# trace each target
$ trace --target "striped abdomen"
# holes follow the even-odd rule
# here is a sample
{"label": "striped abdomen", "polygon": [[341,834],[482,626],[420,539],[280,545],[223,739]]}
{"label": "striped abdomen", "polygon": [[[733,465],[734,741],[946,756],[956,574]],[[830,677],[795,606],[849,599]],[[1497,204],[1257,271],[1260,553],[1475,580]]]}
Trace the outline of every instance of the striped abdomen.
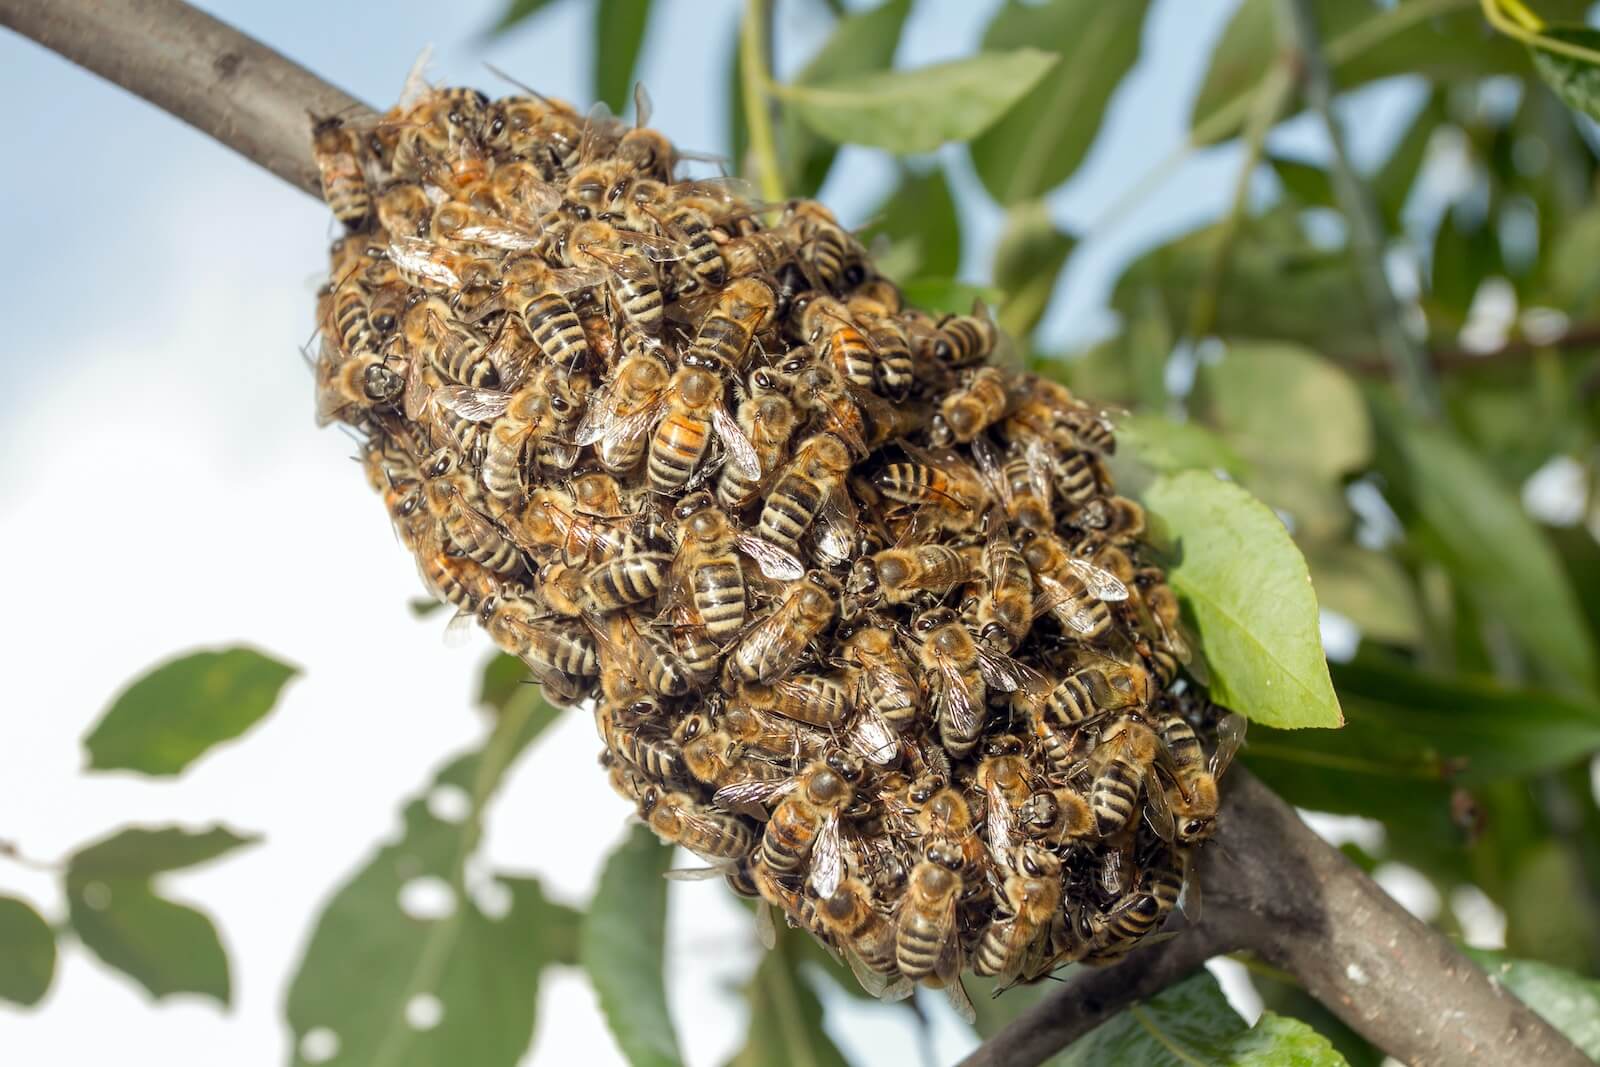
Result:
{"label": "striped abdomen", "polygon": [[588,572],[583,583],[583,593],[593,608],[603,612],[609,612],[653,598],[660,589],[671,561],[670,554],[658,552],[643,552],[619,557],[599,565]]}
{"label": "striped abdomen", "polygon": [[758,523],[757,536],[793,554],[799,555],[799,541],[814,520],[821,508],[824,495],[824,486],[814,479],[805,477],[797,471],[791,470],[780,478],[767,498]]}
{"label": "striped abdomen", "polygon": [[736,556],[730,554],[702,562],[693,572],[691,584],[693,602],[708,637],[719,643],[735,635],[744,625],[746,610],[745,592],[742,569]]}
{"label": "striped abdomen", "polygon": [[560,366],[581,366],[589,360],[589,350],[587,340],[578,317],[565,297],[553,291],[534,291],[530,294],[525,290],[526,299],[519,309],[519,314],[525,326],[547,359]]}
{"label": "striped abdomen", "polygon": [[707,421],[688,411],[676,410],[669,414],[658,426],[650,442],[648,472],[651,489],[660,492],[672,492],[686,484],[708,450],[710,425]]}

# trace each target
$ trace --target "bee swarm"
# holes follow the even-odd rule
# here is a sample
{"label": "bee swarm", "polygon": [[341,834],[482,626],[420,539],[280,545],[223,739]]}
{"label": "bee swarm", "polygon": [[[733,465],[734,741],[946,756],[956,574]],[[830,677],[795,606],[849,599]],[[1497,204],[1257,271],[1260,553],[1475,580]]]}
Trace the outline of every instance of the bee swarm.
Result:
{"label": "bee swarm", "polygon": [[1186,653],[1174,597],[1141,545],[1142,511],[1115,493],[1102,460],[1114,441],[1101,415],[1056,383],[991,365],[998,332],[984,314],[937,317],[911,307],[820,203],[754,204],[731,180],[674,180],[680,158],[660,134],[530,93],[493,101],[473,90],[421,88],[367,129],[323,119],[312,134],[327,200],[344,227],[318,307],[317,415],[361,432],[366,470],[431,592],[481,623],[499,647],[523,660],[554,704],[593,702],[609,780],[662,838],[698,853],[740,894],[762,897],[844,957],[869,990],[893,998],[920,982],[961,995],[962,970],[1026,982],[1071,961],[1114,961],[1164,923],[1177,901],[1191,853],[1214,829],[1216,780],[1239,743],[1239,725],[1177,679]]}

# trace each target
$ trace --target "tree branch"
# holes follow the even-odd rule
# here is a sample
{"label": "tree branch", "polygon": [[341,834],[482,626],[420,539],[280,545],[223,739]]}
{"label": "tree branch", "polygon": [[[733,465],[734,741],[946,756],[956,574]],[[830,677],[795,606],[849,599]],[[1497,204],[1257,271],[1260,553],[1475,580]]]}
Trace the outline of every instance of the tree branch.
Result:
{"label": "tree branch", "polygon": [[1241,768],[1231,772],[1217,838],[1203,850],[1197,868],[1206,906],[1198,922],[1171,941],[1135,953],[1114,967],[1085,972],[1013,1022],[963,1062],[963,1067],[1037,1064],[1128,1005],[1152,995],[1197,969],[1208,957],[1243,949],[1294,975],[1316,999],[1381,1050],[1414,1067],[1471,1063],[1478,1067],[1512,1067],[1590,1064],[1589,1060],[1551,1026],[1462,955],[1444,937],[1408,913],[1338,851],[1312,832],[1284,801]]}
{"label": "tree branch", "polygon": [[310,152],[310,112],[359,120],[373,115],[368,107],[274,51],[180,0],[0,0],[0,24],[22,34],[178,117],[308,193],[321,198],[320,180]]}
{"label": "tree branch", "polygon": [[[1590,1062],[1549,1025],[1507,993],[1301,823],[1289,806],[1240,768],[1230,778],[1217,840],[1202,853],[1197,873],[1208,901],[1205,915],[1177,939],[1137,951],[1116,967],[1087,972],[1024,1015],[964,1061],[970,1065],[1037,1063],[1132,1002],[1153,995],[1203,964],[1212,955],[1244,948],[1291,972],[1325,1005],[1381,1049],[1411,1064],[1576,1065]],[[309,112],[363,118],[373,114],[362,104],[252,39],[177,0],[0,0],[0,22],[158,105],[314,196],[321,190],[309,147]]]}

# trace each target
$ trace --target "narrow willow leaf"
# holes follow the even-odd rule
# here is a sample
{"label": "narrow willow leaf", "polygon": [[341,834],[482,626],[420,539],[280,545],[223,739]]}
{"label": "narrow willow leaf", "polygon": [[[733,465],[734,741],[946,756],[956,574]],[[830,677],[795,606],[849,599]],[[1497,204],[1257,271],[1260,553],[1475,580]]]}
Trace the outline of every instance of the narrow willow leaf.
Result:
{"label": "narrow willow leaf", "polygon": [[1062,1067],[1105,1067],[1112,1064],[1138,1064],[1142,1067],[1247,1067],[1342,1067],[1347,1063],[1326,1039],[1302,1022],[1267,1012],[1250,1027],[1228,1004],[1216,979],[1204,971],[1123,1012],[1074,1043],[1054,1062]]}
{"label": "narrow willow leaf", "polygon": [[1316,601],[1305,562],[1280,521],[1266,506],[1238,486],[1202,472],[1187,472],[1158,479],[1145,494],[1148,507],[1161,518],[1174,542],[1177,558],[1168,571],[1169,581],[1193,613],[1213,679],[1213,693],[1218,701],[1260,723],[1287,728],[1339,726],[1343,721],[1322,650]]}
{"label": "narrow willow leaf", "polygon": [[187,991],[209,996],[226,1005],[231,1001],[231,986],[228,960],[211,919],[201,912],[158,895],[150,885],[153,875],[202,863],[255,840],[220,827],[198,832],[175,827],[155,828],[129,828],[82,849],[68,859],[65,881],[70,923],[77,937],[106,964],[128,975],[157,998]]}
{"label": "narrow willow leaf", "polygon": [[961,256],[961,228],[955,203],[942,167],[935,167],[924,175],[904,168],[899,184],[871,215],[871,221],[859,236],[871,246],[887,242],[889,247],[874,251],[875,264],[881,273],[898,283],[914,278],[953,277],[959,268]]}
{"label": "narrow willow leaf", "polygon": [[856,74],[819,84],[779,87],[778,94],[814,131],[836,142],[869,145],[900,154],[929,153],[947,141],[969,140],[1000,118],[1057,62],[1053,54],[1027,48],[1005,53],[984,53],[973,57],[910,70]]}
{"label": "narrow willow leaf", "polygon": [[[815,85],[869,71],[884,71],[892,65],[904,23],[911,10],[911,0],[889,0],[869,10],[851,13],[839,19],[825,43],[794,79],[795,84]],[[826,178],[836,154],[836,144],[813,133],[791,109],[781,109],[777,131],[788,176],[786,187],[791,195],[814,196]]]}
{"label": "narrow willow leaf", "polygon": [[1000,121],[975,140],[971,147],[974,164],[987,189],[1005,206],[1034,199],[1064,182],[1080,166],[1096,136],[1111,95],[1137,58],[1147,0],[1056,0],[1038,5],[1010,0],[994,17],[984,37],[986,50],[1033,47],[1056,51],[1061,59],[1028,95]]}
{"label": "narrow willow leaf", "polygon": [[608,105],[615,114],[622,115],[632,97],[635,71],[651,13],[651,0],[599,0],[595,7],[594,95],[596,99]]}
{"label": "narrow willow leaf", "polygon": [[1554,682],[1596,690],[1596,669],[1590,632],[1552,547],[1523,510],[1517,497],[1502,485],[1483,461],[1447,431],[1419,424],[1390,411],[1385,418],[1408,469],[1410,497],[1432,535],[1425,543],[1434,547],[1461,586],[1488,615],[1504,623],[1534,662],[1543,667]]}
{"label": "narrow willow leaf", "polygon": [[522,1059],[533,1033],[540,975],[546,964],[574,960],[573,931],[580,920],[574,910],[549,900],[536,880],[498,875],[468,880],[465,865],[478,840],[482,810],[515,758],[555,719],[552,711],[519,703],[504,710],[485,748],[452,759],[423,791],[405,804],[400,838],[378,850],[330,899],[317,921],[288,993],[286,1012],[297,1050],[291,1063],[304,1065],[302,1038],[312,1030],[330,1030],[339,1042],[336,1056],[315,1061],[337,1067],[387,1063],[409,1067],[469,1063],[477,1067],[509,1067]]}
{"label": "narrow willow leaf", "polygon": [[0,999],[24,1006],[36,1005],[47,993],[53,978],[56,961],[56,939],[50,925],[27,903],[14,897],[0,895],[0,975]]}
{"label": "narrow willow leaf", "polygon": [[668,883],[663,877],[670,864],[673,849],[662,844],[646,826],[636,826],[606,861],[596,892],[581,925],[579,956],[591,979],[610,1030],[632,1067],[677,1067],[682,1061],[666,1000],[664,966]]}
{"label": "narrow willow leaf", "polygon": [[90,770],[126,769],[157,776],[176,775],[215,744],[242,735],[272,709],[282,689],[298,670],[247,647],[192,653],[155,668],[123,691],[84,740]]}
{"label": "narrow willow leaf", "polygon": [[1045,313],[1055,289],[1060,272],[1078,242],[1076,237],[1057,228],[1044,204],[1038,200],[1017,204],[1010,212],[996,248],[992,274],[995,286],[1006,294],[997,314],[998,323],[1008,335],[1020,341],[1029,337]]}
{"label": "narrow willow leaf", "polygon": [[750,1005],[750,1023],[744,1046],[728,1063],[728,1067],[793,1067],[798,1064],[814,1067],[847,1067],[848,1061],[825,1033],[821,1004],[799,971],[794,957],[781,938],[776,948],[765,954],[745,991]]}
{"label": "narrow willow leaf", "polygon": [[[1534,45],[1530,49],[1534,64],[1540,75],[1556,92],[1567,105],[1591,118],[1600,119],[1600,66],[1576,57]],[[1600,31],[1584,26],[1548,26],[1540,31],[1540,35],[1600,52]]]}
{"label": "narrow willow leaf", "polygon": [[488,32],[493,35],[501,34],[531,17],[551,4],[552,0],[510,0],[501,16]]}
{"label": "narrow willow leaf", "polygon": [[1509,959],[1500,953],[1468,949],[1467,954],[1495,979],[1555,1027],[1590,1058],[1600,1060],[1600,982],[1542,962]]}

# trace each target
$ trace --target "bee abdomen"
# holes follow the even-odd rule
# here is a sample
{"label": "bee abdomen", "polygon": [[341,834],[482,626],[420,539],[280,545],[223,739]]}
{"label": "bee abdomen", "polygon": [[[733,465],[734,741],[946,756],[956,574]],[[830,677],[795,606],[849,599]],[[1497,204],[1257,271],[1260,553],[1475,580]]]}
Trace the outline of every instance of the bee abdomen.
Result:
{"label": "bee abdomen", "polygon": [[736,633],[743,625],[746,604],[742,572],[737,560],[726,560],[704,565],[696,574],[694,586],[694,603],[709,636],[718,640]]}
{"label": "bee abdomen", "polygon": [[661,587],[671,557],[667,553],[647,552],[619,557],[596,567],[585,577],[584,592],[590,603],[602,611],[612,611],[653,598]]}

